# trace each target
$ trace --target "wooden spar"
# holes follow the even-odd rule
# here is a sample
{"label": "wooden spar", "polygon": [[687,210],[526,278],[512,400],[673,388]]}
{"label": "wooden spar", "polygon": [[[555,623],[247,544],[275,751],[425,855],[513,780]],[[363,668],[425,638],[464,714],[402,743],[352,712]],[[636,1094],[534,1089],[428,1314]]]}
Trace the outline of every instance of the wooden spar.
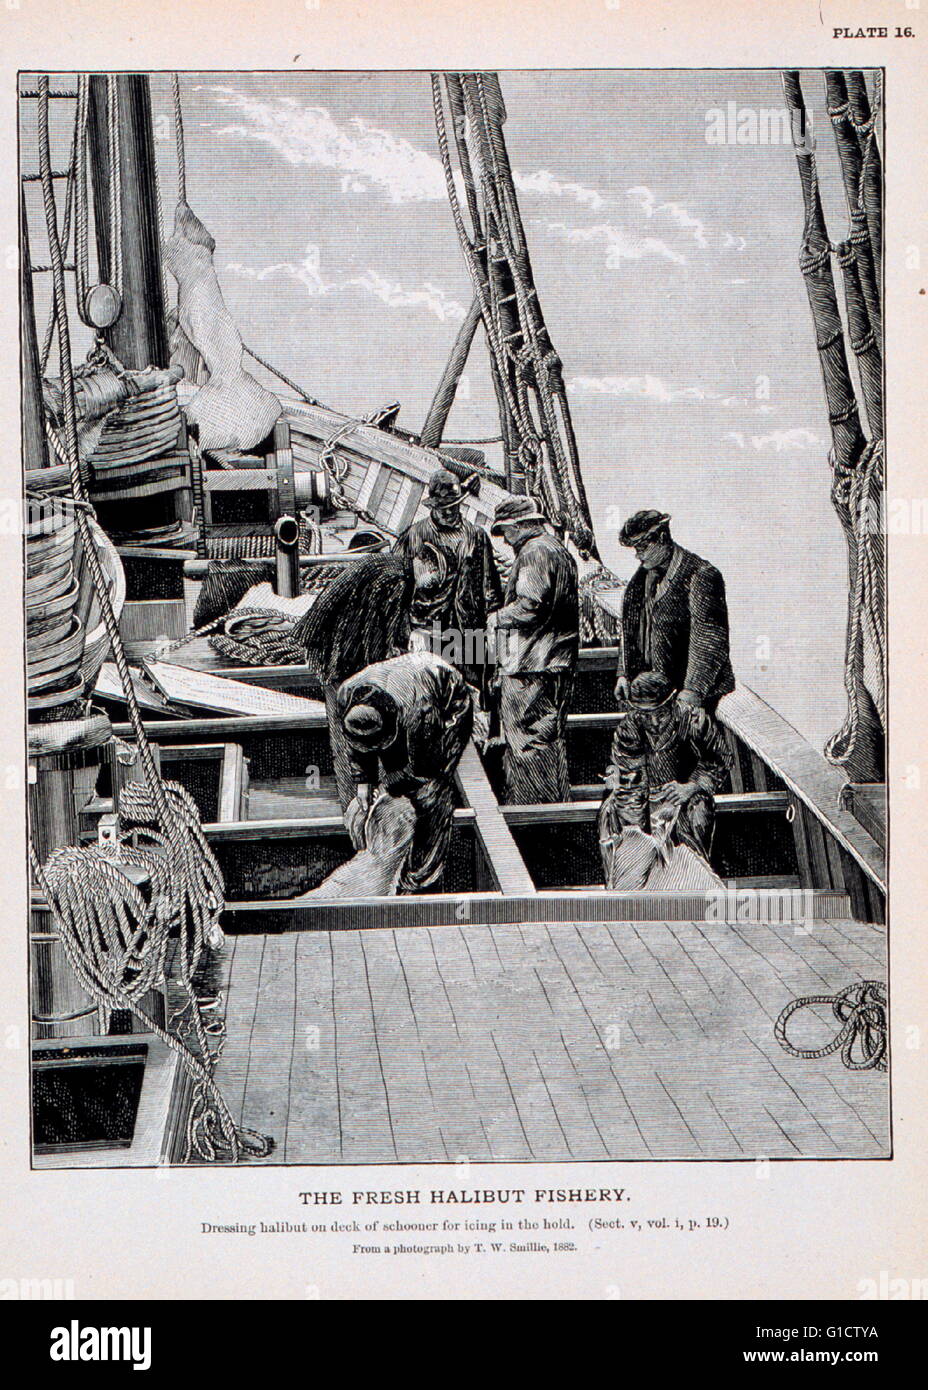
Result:
{"label": "wooden spar", "polygon": [[[118,95],[121,207],[122,310],[115,324],[104,333],[107,344],[127,368],[141,370],[149,366],[167,367],[169,360],[159,238],[156,180],[149,84],[144,74],[125,74],[115,78]],[[107,125],[108,118],[107,77],[90,77],[89,128],[94,210],[100,279],[109,282],[113,264],[110,222],[110,176]]]}
{"label": "wooden spar", "polygon": [[870,125],[873,117],[864,74],[859,71],[848,71],[845,75],[850,111],[860,140],[863,163],[863,199],[878,280],[882,261],[882,160],[875,130]]}
{"label": "wooden spar", "polygon": [[793,120],[792,128],[805,212],[805,224],[800,255],[800,267],[805,283],[814,325],[835,457],[845,467],[854,467],[867,444],[860,423],[856,399],[848,365],[842,325],[830,257],[830,246],[815,168],[813,150],[797,141],[797,132],[806,130],[806,112],[798,71],[788,71],[783,74],[785,98]]}
{"label": "wooden spar", "polygon": [[23,464],[24,469],[48,468],[48,458],[39,354],[37,341],[28,226],[24,197],[21,191],[20,198],[21,259],[20,267],[21,281],[21,365],[22,387],[22,442]]}
{"label": "wooden spar", "polygon": [[851,241],[856,256],[860,285],[868,316],[879,346],[882,336],[882,319],[875,257],[870,238],[869,221],[863,199],[863,156],[851,112],[846,82],[843,72],[830,71],[825,74],[827,104],[840,163],[851,225]]}
{"label": "wooden spar", "polygon": [[450,355],[435,393],[420,435],[420,443],[425,447],[436,448],[440,445],[447,420],[455,398],[457,388],[466,363],[481,314],[479,300],[475,297],[459,329]]}

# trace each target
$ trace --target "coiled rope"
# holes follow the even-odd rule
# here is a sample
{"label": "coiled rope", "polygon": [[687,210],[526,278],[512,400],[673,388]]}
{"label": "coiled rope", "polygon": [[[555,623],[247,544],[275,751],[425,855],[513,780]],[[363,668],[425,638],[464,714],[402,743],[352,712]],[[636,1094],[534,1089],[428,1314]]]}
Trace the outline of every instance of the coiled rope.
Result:
{"label": "coiled rope", "polygon": [[[868,980],[853,983],[833,996],[819,995],[794,999],[779,1015],[774,1030],[778,1043],[792,1056],[806,1060],[820,1060],[840,1051],[845,1067],[856,1071],[874,1069],[886,1072],[888,1043],[886,986],[880,981]],[[830,1006],[841,1027],[831,1041],[818,1048],[800,1048],[788,1040],[786,1028],[790,1018],[801,1009],[817,1005]]]}

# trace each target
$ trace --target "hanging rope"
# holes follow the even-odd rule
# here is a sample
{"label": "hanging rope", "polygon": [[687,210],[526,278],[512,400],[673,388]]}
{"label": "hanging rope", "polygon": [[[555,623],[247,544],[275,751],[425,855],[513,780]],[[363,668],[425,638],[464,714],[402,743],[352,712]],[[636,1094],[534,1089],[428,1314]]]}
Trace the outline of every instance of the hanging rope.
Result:
{"label": "hanging rope", "polygon": [[[146,786],[143,794],[150,809],[148,838],[162,846],[169,875],[168,914],[179,935],[179,976],[188,1000],[188,1027],[198,1048],[199,1058],[177,1039],[171,1045],[180,1052],[198,1087],[193,1134],[196,1155],[209,1158],[217,1153],[210,1134],[221,1131],[233,1162],[240,1152],[235,1126],[211,1075],[216,1059],[211,1055],[192,980],[205,943],[216,945],[222,940],[217,920],[222,907],[221,875],[202,834],[194,805],[180,788],[168,790],[162,783],[148,742],[104,573],[90,529],[86,477],[78,447],[76,400],[65,289],[63,256],[58,230],[50,151],[48,108],[49,78],[39,78],[38,124],[40,173],[52,270],[62,395],[63,443],[74,498],[86,505],[75,507],[75,518],[84,558],[97,598],[126,701]],[[53,865],[50,880],[30,849],[33,867],[65,942],[70,943],[76,960],[93,926],[86,907],[97,886],[111,883],[109,871],[101,872],[94,855],[75,862],[74,855],[85,855],[84,850],[72,850]],[[112,999],[136,1012],[146,1027],[150,1024],[124,979],[129,956],[140,944],[137,932],[129,939],[131,894],[121,886],[114,919],[107,916],[102,939],[112,944],[114,968],[103,972],[92,954],[74,970],[92,992],[96,986],[105,1005]],[[147,928],[158,952],[161,947],[157,921],[150,917]],[[138,812],[140,793],[130,793],[126,809]]]}
{"label": "hanging rope", "polygon": [[[845,1066],[851,1070],[887,1070],[887,998],[885,985],[879,981],[868,980],[853,983],[833,996],[818,995],[795,999],[781,1013],[776,1022],[774,1032],[778,1042],[790,1055],[805,1060],[820,1060],[840,1051]],[[813,1006],[830,1006],[841,1027],[831,1041],[818,1048],[800,1048],[789,1041],[785,1030],[789,1019],[801,1009]]]}
{"label": "hanging rope", "polygon": [[186,176],[186,163],[182,108],[178,73],[174,72],[171,79],[173,104],[178,187],[178,202],[187,203]]}
{"label": "hanging rope", "polygon": [[243,344],[245,353],[291,389],[306,403],[313,406],[319,406],[320,402],[308,394],[305,390],[275,367],[271,363],[260,356],[247,346]]}
{"label": "hanging rope", "polygon": [[109,230],[110,260],[109,283],[117,290],[121,299],[123,284],[122,249],[122,193],[118,79],[113,75],[107,75],[107,131],[109,162]]}

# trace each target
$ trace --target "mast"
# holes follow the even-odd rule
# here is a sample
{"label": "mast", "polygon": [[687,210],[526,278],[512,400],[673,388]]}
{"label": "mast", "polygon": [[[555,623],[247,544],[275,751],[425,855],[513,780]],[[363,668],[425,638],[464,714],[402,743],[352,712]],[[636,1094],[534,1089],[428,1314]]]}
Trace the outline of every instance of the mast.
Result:
{"label": "mast", "polygon": [[[126,367],[139,370],[149,366],[168,367],[169,359],[162,274],[155,161],[149,83],[144,74],[123,74],[115,78],[118,108],[119,196],[121,228],[122,309],[114,325],[103,333],[107,344]],[[108,122],[118,114],[109,112],[108,79],[104,76],[90,77],[90,149],[99,277],[111,285],[115,267],[111,240],[111,178]]]}

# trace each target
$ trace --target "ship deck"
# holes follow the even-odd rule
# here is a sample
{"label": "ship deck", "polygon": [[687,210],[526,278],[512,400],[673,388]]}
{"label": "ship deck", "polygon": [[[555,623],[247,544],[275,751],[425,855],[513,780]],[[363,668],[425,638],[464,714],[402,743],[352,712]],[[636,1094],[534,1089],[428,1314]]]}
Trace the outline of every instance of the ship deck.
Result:
{"label": "ship deck", "polygon": [[[890,1154],[888,1078],[879,1071],[849,1072],[836,1054],[817,1062],[790,1057],[773,1037],[779,1011],[796,996],[832,994],[858,978],[886,978],[885,935],[868,923],[816,921],[807,935],[792,924],[685,922],[483,925],[243,934],[229,938],[221,967],[228,1035],[216,1076],[237,1122],[274,1137],[269,1163],[333,1164],[459,1161],[876,1158]],[[791,1022],[791,1036],[802,1046],[819,1046],[838,1030],[829,1009],[817,1009]]]}

